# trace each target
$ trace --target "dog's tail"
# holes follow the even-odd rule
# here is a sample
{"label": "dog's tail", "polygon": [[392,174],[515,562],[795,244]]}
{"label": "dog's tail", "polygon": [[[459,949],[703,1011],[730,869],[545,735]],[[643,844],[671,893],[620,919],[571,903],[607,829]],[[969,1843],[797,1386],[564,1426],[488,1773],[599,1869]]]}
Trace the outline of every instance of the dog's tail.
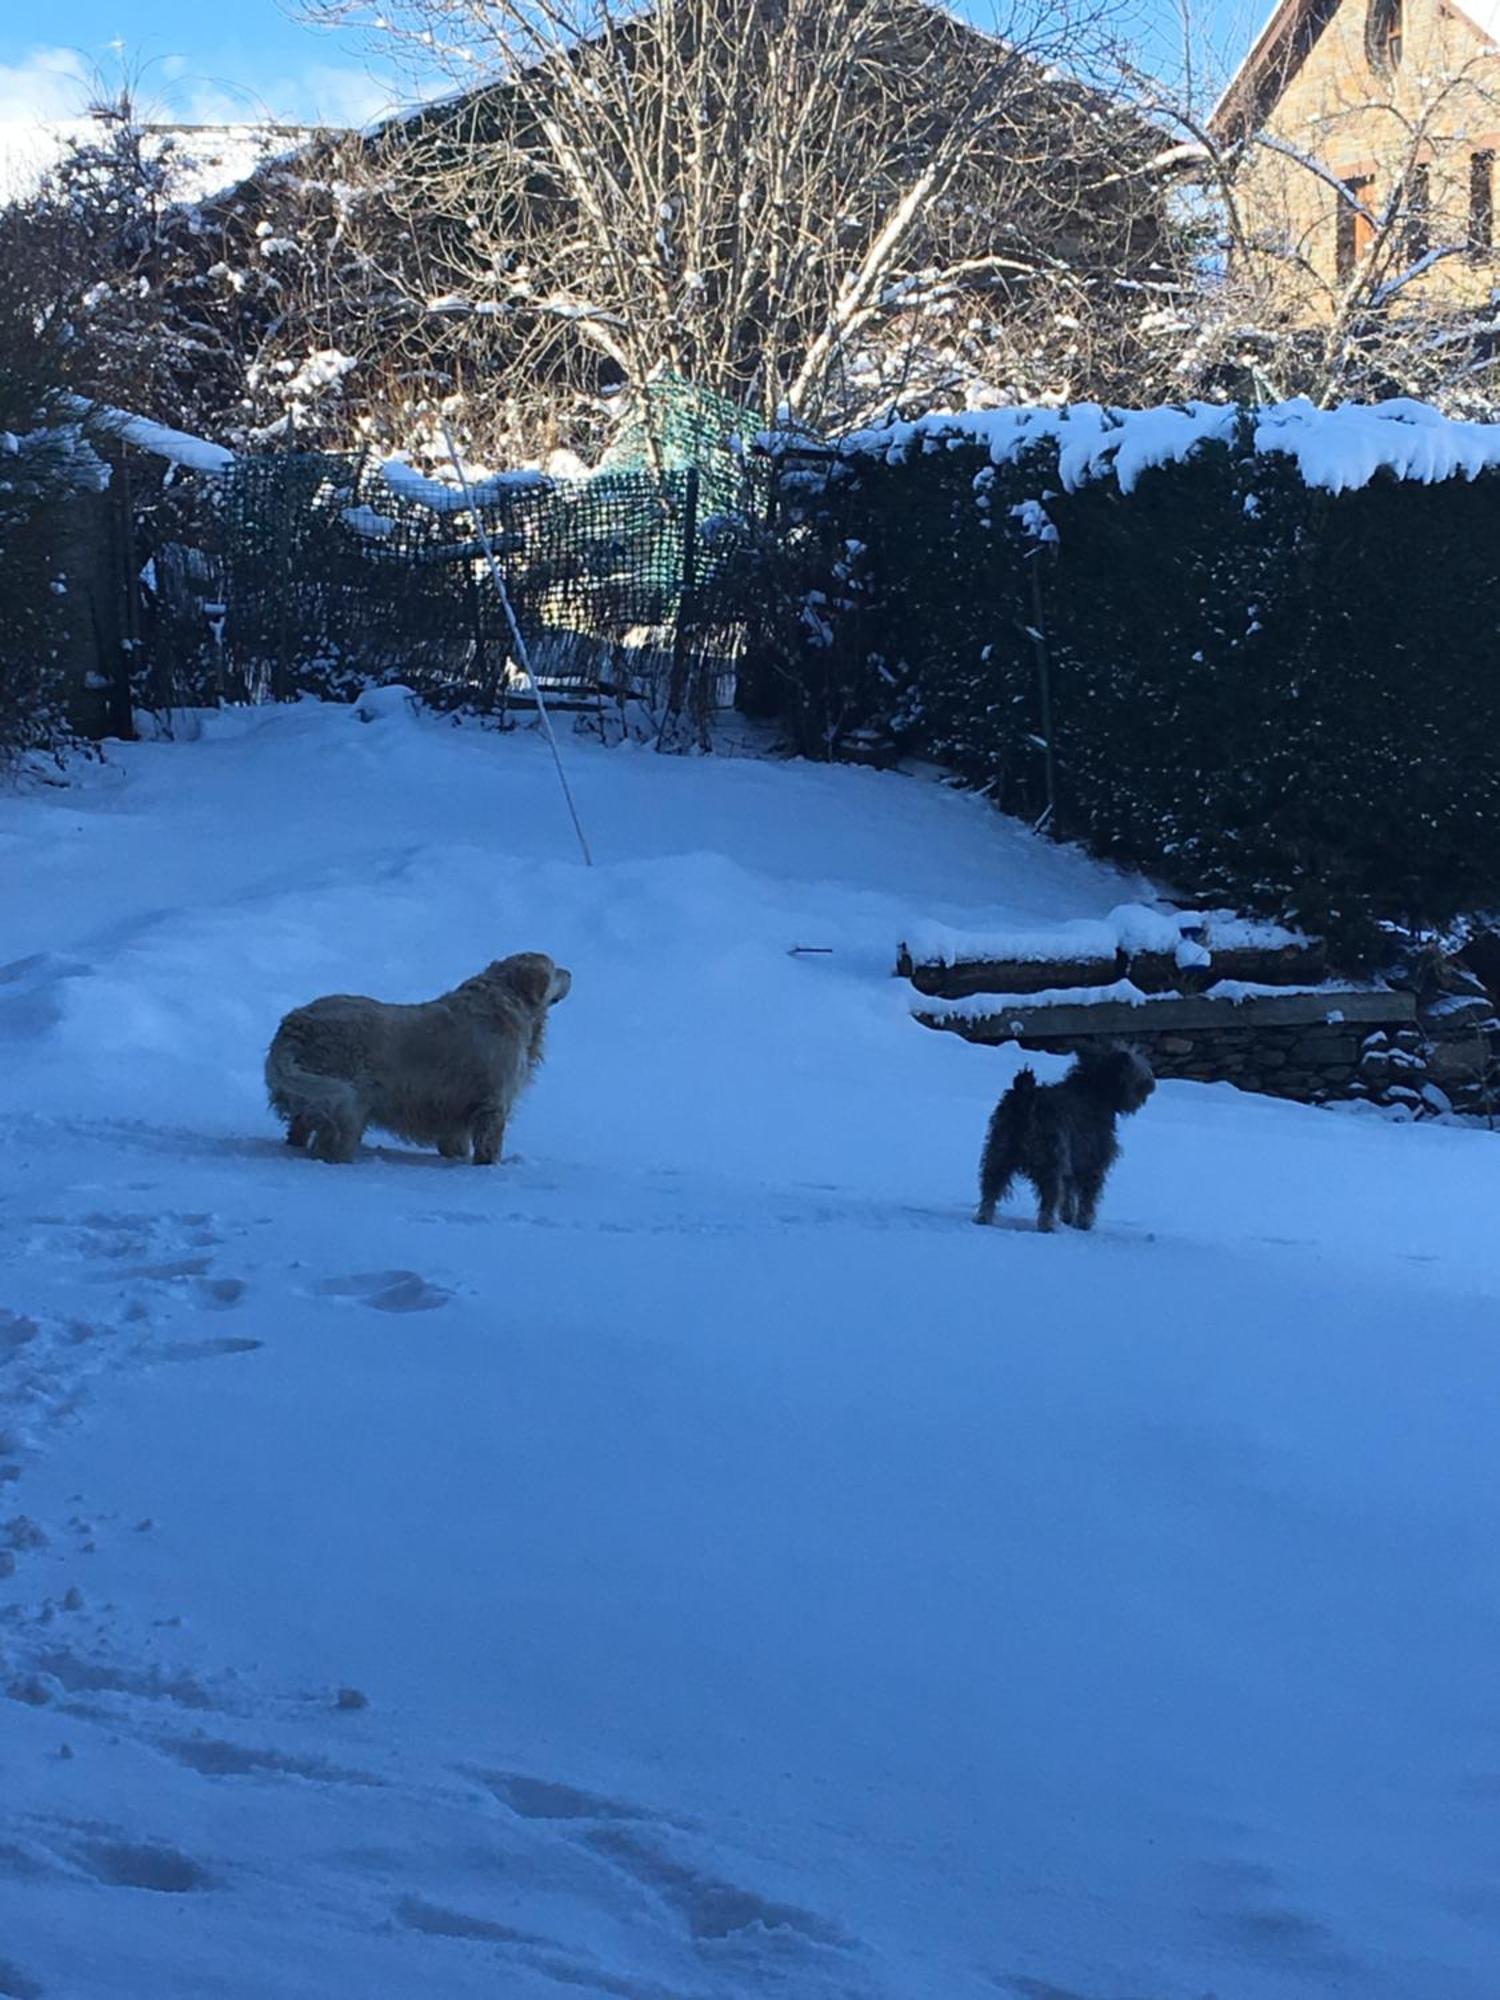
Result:
{"label": "dog's tail", "polygon": [[997,1204],[1005,1198],[1024,1158],[1037,1082],[1030,1068],[1023,1068],[996,1107],[990,1119],[980,1166],[980,1200],[975,1220],[982,1224],[991,1223]]}
{"label": "dog's tail", "polygon": [[300,1062],[296,1035],[283,1022],[272,1042],[265,1062],[265,1080],[271,1109],[288,1124],[288,1142],[299,1146],[312,1139],[315,1151],[347,1147],[347,1134],[357,1131],[360,1122],[358,1096],[348,1081],[308,1069]]}

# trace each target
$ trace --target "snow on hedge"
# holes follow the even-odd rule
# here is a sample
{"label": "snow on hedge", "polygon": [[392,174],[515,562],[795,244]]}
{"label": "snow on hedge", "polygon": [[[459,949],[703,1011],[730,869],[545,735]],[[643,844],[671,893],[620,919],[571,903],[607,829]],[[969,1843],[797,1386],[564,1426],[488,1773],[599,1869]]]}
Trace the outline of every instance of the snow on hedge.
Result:
{"label": "snow on hedge", "polygon": [[137,448],[186,469],[214,473],[228,471],[235,462],[235,454],[230,449],[136,414],[75,395],[62,397],[63,406],[81,419],[90,418],[103,430]]}
{"label": "snow on hedge", "polygon": [[[1128,492],[1147,469],[1184,459],[1206,444],[1231,442],[1242,411],[1237,405],[1192,402],[1182,405],[1130,410],[1085,403],[1058,408],[1015,408],[969,412],[934,412],[915,420],[856,432],[843,439],[842,450],[899,463],[912,452],[981,445],[996,465],[1014,462],[1028,447],[1051,440],[1057,444],[1062,482],[1070,491],[1092,480],[1112,477]],[[1403,398],[1324,410],[1299,397],[1252,412],[1255,451],[1291,456],[1306,484],[1336,492],[1362,488],[1380,472],[1426,484],[1459,476],[1471,478],[1500,464],[1500,424],[1453,420],[1427,404]]]}
{"label": "snow on hedge", "polygon": [[235,464],[235,454],[225,447],[151,420],[116,411],[101,412],[106,426],[126,442],[181,467],[202,472],[226,472]]}

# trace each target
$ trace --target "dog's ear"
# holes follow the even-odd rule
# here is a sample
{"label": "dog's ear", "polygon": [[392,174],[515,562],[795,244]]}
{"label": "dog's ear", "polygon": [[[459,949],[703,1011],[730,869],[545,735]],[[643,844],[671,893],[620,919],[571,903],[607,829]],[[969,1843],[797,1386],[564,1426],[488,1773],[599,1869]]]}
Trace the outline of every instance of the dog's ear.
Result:
{"label": "dog's ear", "polygon": [[1129,1045],[1122,1047],[1119,1057],[1118,1087],[1123,1104],[1128,1111],[1138,1110],[1153,1093],[1155,1088],[1155,1076],[1148,1059],[1138,1047]]}
{"label": "dog's ear", "polygon": [[528,1005],[538,1008],[546,1006],[551,994],[555,969],[551,958],[542,953],[520,953],[502,962],[500,969],[507,985]]}

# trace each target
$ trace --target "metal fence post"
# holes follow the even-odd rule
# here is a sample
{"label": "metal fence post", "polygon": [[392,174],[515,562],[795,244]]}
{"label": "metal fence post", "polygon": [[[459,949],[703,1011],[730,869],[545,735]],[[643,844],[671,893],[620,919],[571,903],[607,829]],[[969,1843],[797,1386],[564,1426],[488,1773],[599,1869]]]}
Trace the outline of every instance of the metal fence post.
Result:
{"label": "metal fence post", "polygon": [[274,559],[274,573],[277,603],[276,651],[272,671],[272,698],[276,701],[290,700],[292,690],[291,647],[292,575],[292,483],[290,475],[294,462],[289,451],[277,461],[278,481]]}
{"label": "metal fence post", "polygon": [[1055,835],[1057,831],[1055,754],[1049,648],[1046,639],[1045,612],[1039,564],[1042,549],[1039,545],[1028,557],[1031,575],[1032,621],[1031,631],[1036,655],[1039,703],[1039,717],[1043,741],[1046,806],[1044,816],[1047,830]]}
{"label": "metal fence post", "polygon": [[697,526],[700,478],[699,469],[695,465],[687,470],[683,512],[683,537],[681,579],[673,639],[673,655],[667,709],[663,724],[663,736],[668,724],[680,715],[686,699],[687,688],[689,632],[694,609],[697,577]]}

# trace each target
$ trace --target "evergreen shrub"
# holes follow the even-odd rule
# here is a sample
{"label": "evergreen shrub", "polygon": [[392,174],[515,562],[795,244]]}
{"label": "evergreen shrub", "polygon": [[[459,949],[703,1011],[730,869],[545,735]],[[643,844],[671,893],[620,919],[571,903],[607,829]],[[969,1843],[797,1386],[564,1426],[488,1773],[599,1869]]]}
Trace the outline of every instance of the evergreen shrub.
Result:
{"label": "evergreen shrub", "polygon": [[1064,485],[1056,437],[1044,435],[1003,464],[971,436],[927,434],[902,449],[781,458],[777,486],[780,533],[768,541],[762,620],[743,690],[747,706],[780,716],[806,754],[868,753],[871,740],[942,761],[1011,810],[1191,891],[1294,919],[1350,943],[1369,942],[1380,919],[1427,926],[1500,901],[1500,469],[1422,482],[1379,472],[1353,491],[1307,485],[1293,456],[1258,449],[1248,410],[1219,437],[1122,482],[1110,475]]}

